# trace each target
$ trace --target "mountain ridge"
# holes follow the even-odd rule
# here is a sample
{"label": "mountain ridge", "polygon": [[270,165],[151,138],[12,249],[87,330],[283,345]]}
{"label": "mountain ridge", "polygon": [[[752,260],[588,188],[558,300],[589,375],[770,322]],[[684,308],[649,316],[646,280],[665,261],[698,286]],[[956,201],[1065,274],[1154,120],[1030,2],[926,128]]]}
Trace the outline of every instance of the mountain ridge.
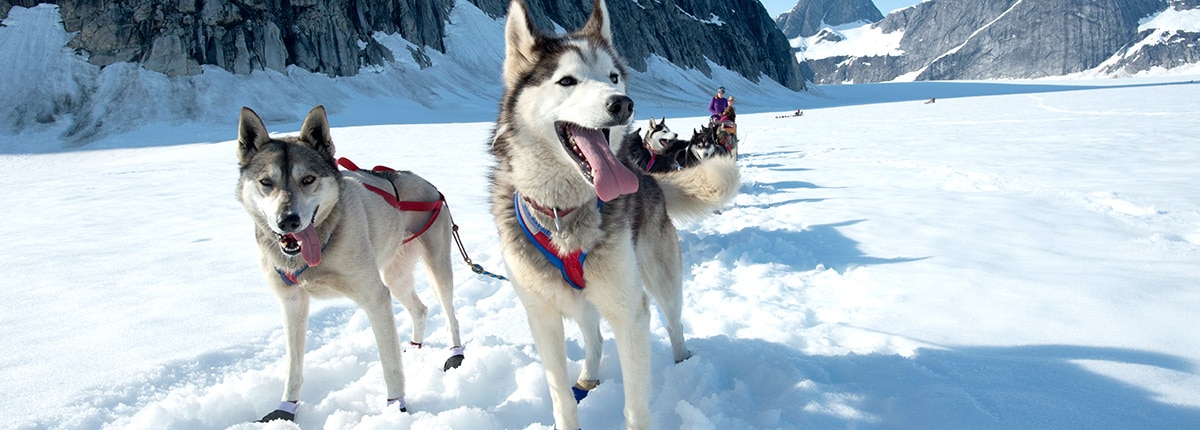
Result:
{"label": "mountain ridge", "polygon": [[[1192,10],[1198,8],[1196,0],[1001,0],[980,3],[969,0],[926,0],[911,7],[895,11],[865,27],[883,34],[902,34],[894,51],[888,55],[848,53],[812,58],[805,53],[818,48],[825,53],[836,52],[845,35],[827,25],[818,31],[829,33],[818,35],[813,29],[791,38],[808,79],[819,84],[851,82],[860,83],[899,80],[944,80],[1021,79],[1060,76],[1092,70],[1110,74],[1131,74],[1157,67],[1169,67],[1200,61],[1200,31],[1158,31],[1142,28],[1142,23],[1155,14],[1173,10]],[[791,13],[823,4],[826,0],[801,0],[792,11],[777,18],[777,23],[788,21]]]}
{"label": "mountain ridge", "polygon": [[[0,0],[0,18],[5,17],[12,6],[59,5],[67,31],[75,34],[68,45],[100,67],[120,62],[139,63],[148,70],[175,76],[199,74],[203,65],[215,65],[237,74],[269,69],[283,72],[289,65],[332,76],[354,76],[363,68],[395,61],[397,56],[410,56],[422,67],[430,66],[430,49],[445,53],[444,39],[451,9],[468,1],[495,18],[506,14],[508,0],[185,0],[172,1],[136,0],[117,2],[98,0]],[[650,55],[660,56],[683,68],[694,68],[710,76],[707,60],[739,73],[756,83],[762,75],[796,91],[804,88],[804,78],[787,42],[758,0],[677,0],[664,3],[608,0],[617,47],[633,69],[644,72]],[[591,12],[590,0],[529,0],[530,8],[539,26],[549,31],[555,27],[574,28]],[[376,33],[398,34],[411,43],[406,52],[394,52],[378,42]]]}

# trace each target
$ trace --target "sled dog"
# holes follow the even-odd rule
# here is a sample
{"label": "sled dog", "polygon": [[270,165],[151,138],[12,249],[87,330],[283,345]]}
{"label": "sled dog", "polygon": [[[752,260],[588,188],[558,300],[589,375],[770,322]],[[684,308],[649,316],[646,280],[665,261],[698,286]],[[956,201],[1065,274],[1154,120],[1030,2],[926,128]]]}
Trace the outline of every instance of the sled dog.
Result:
{"label": "sled dog", "polygon": [[452,301],[451,222],[438,189],[415,174],[385,169],[339,171],[334,158],[334,148],[324,108],[317,105],[307,116],[298,137],[270,137],[260,117],[248,107],[241,110],[238,134],[238,158],[240,174],[236,194],[254,222],[261,270],[282,304],[288,366],[281,406],[259,420],[294,419],[302,384],[302,369],[310,297],[346,296],[366,313],[373,331],[383,370],[389,406],[406,412],[404,378],[391,298],[395,298],[408,309],[413,324],[412,345],[420,346],[425,335],[427,308],[414,293],[412,269],[421,258],[437,297],[446,314],[451,350],[444,369],[458,367],[464,357]]}
{"label": "sled dog", "polygon": [[729,150],[718,142],[719,138],[714,127],[703,127],[698,131],[694,129],[690,140],[681,140],[674,137],[678,136],[667,128],[664,120],[657,123],[651,118],[649,132],[642,138],[639,130],[627,136],[622,148],[623,156],[647,173],[658,174],[694,167],[716,154],[729,155]]}
{"label": "sled dog", "polygon": [[643,137],[640,128],[627,136],[626,141],[622,146],[623,150],[622,156],[646,172],[655,173],[669,172],[680,168],[679,159],[689,147],[690,142],[678,139],[678,135],[670,130],[665,123],[665,117],[657,123],[651,116],[647,130]]}
{"label": "sled dog", "polygon": [[[547,377],[556,429],[578,429],[577,402],[599,383],[601,348],[600,318],[607,320],[614,334],[623,376],[626,426],[630,428],[649,428],[650,370],[649,292],[666,318],[674,361],[679,362],[691,356],[684,343],[681,318],[682,278],[680,246],[671,216],[706,216],[735,196],[740,180],[735,161],[730,157],[712,157],[694,168],[656,175],[645,174],[629,160],[618,156],[632,128],[633,101],[626,95],[627,68],[614,49],[609,17],[604,0],[594,0],[592,12],[582,29],[565,36],[541,34],[535,29],[524,0],[511,1],[505,29],[506,53],[502,76],[505,89],[490,151],[498,161],[490,173],[491,207],[497,226],[502,254],[516,293],[526,310],[531,331]],[[584,366],[575,384],[568,380],[563,318],[573,319],[580,327],[585,346]]]}

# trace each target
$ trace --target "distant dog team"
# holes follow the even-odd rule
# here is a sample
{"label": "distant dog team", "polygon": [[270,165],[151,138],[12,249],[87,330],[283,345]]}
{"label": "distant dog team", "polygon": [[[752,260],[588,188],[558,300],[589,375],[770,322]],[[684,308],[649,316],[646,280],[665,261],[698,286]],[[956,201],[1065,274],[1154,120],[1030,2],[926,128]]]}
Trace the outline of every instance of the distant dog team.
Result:
{"label": "distant dog team", "polygon": [[722,136],[714,126],[702,126],[700,130],[694,130],[690,140],[681,140],[665,125],[665,118],[657,122],[650,117],[648,129],[642,137],[639,130],[628,135],[622,147],[622,156],[630,161],[636,166],[649,173],[662,173],[691,168],[716,155],[730,155],[730,147],[722,144]]}

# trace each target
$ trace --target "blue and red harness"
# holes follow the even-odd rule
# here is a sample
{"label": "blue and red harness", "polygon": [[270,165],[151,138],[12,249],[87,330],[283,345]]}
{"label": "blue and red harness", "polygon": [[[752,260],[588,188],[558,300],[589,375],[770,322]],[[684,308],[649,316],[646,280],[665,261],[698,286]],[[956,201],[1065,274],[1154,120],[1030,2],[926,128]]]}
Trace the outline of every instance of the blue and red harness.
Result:
{"label": "blue and red harness", "polygon": [[[580,249],[574,250],[563,256],[561,250],[553,244],[549,236],[550,232],[540,224],[528,212],[528,207],[518,192],[514,192],[514,207],[517,217],[517,221],[527,238],[552,265],[559,269],[565,282],[576,290],[583,290],[586,286],[583,265],[588,253]],[[597,198],[597,207],[601,211],[604,203]],[[548,214],[557,218],[558,214],[549,213]],[[528,225],[534,226],[532,231]]]}
{"label": "blue and red harness", "polygon": [[[403,240],[401,244],[406,244],[416,239],[428,230],[437,219],[445,203],[444,195],[439,192],[439,200],[431,202],[403,201],[398,200],[398,191],[394,194],[377,187],[363,183],[366,189],[375,193],[397,210],[402,211],[414,211],[433,212],[424,226],[410,237]],[[279,268],[275,269],[286,285],[294,285],[298,283],[298,276],[310,267],[306,263],[296,270],[291,272],[286,272]],[[343,157],[337,160],[338,165],[351,171],[366,170],[359,168],[355,163]],[[393,172],[397,170],[384,166],[375,166],[369,172]],[[322,248],[328,245],[328,241]]]}

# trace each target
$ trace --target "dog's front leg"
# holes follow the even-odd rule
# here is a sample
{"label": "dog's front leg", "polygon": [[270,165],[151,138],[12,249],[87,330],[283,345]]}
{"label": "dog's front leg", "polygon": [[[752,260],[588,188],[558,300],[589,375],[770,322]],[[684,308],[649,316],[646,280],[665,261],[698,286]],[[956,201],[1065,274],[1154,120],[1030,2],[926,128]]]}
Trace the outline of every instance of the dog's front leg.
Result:
{"label": "dog's front leg", "polygon": [[387,389],[389,405],[396,403],[403,412],[407,409],[404,401],[405,389],[399,343],[391,299],[388,288],[377,279],[366,291],[362,291],[359,297],[352,297],[365,312],[371,325],[378,349]]}
{"label": "dog's front leg", "polygon": [[278,419],[294,420],[303,379],[302,372],[306,338],[309,304],[309,295],[304,289],[292,286],[284,286],[280,283],[275,290],[280,301],[283,313],[285,342],[288,359],[288,369],[283,396],[278,408],[259,420],[259,422],[266,422]]}
{"label": "dog's front leg", "polygon": [[522,297],[526,308],[531,332],[546,375],[552,402],[556,429],[579,429],[577,405],[566,372],[565,338],[562,312],[536,294],[528,294]]}
{"label": "dog's front leg", "polygon": [[301,288],[292,287],[285,296],[281,296],[281,303],[283,308],[285,323],[286,352],[288,357],[288,373],[285,383],[285,390],[282,400],[295,402],[299,400],[300,392],[303,381],[303,364],[306,340],[309,306],[309,294]]}
{"label": "dog's front leg", "polygon": [[[588,295],[613,330],[623,377],[625,400],[624,411],[627,429],[645,429],[650,427],[648,407],[650,398],[651,373],[650,368],[649,315],[648,296],[634,281],[623,285],[613,285],[611,297],[606,292],[603,298],[596,294]],[[597,285],[588,287],[598,289],[606,287]]]}

